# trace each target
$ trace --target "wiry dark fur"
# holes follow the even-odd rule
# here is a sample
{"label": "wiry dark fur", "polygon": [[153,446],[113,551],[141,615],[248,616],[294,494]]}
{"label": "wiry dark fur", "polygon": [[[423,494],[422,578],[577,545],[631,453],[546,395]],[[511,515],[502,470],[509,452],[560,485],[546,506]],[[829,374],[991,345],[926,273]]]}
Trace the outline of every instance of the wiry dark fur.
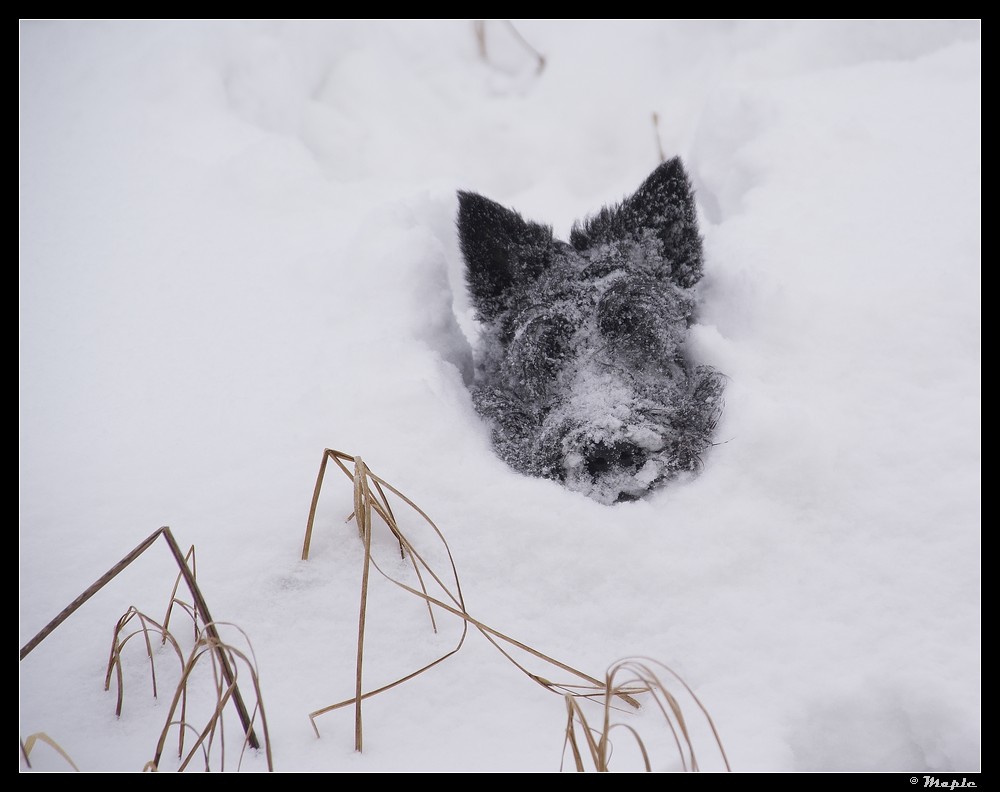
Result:
{"label": "wiry dark fur", "polygon": [[485,334],[472,393],[476,409],[491,425],[495,450],[511,467],[526,474],[554,479],[603,503],[634,499],[683,472],[696,470],[721,412],[722,377],[709,367],[693,364],[683,347],[697,305],[693,289],[702,276],[703,256],[691,186],[680,159],[661,164],[631,196],[572,228],[569,244],[554,239],[551,228],[527,221],[517,213],[475,193],[459,192],[458,230],[471,297]]}

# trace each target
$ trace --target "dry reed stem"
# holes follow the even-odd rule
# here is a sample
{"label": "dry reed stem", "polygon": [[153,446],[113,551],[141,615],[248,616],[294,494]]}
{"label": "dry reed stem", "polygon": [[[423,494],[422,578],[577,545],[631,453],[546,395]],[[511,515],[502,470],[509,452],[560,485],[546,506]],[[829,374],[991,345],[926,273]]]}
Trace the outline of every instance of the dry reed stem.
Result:
{"label": "dry reed stem", "polygon": [[[696,704],[710,728],[716,745],[727,771],[731,769],[721,738],[714,722],[706,708],[683,678],[668,666],[652,658],[638,657],[621,661],[613,667],[614,672],[622,669],[636,671],[643,680],[650,683],[654,693],[658,691],[664,695],[677,719],[687,742],[692,769],[698,769],[696,757],[686,729],[684,719],[680,716],[680,706],[675,698],[671,695],[652,667],[657,666],[676,680]],[[654,697],[665,718],[668,716],[658,695]]]}
{"label": "dry reed stem", "polygon": [[[509,29],[515,40],[534,57],[537,62],[536,74],[541,74],[546,65],[546,59],[538,50],[533,47],[517,29],[510,20],[500,20]],[[489,63],[486,33],[486,20],[473,20],[473,30],[477,45],[477,49],[479,56],[484,62]]]}
{"label": "dry reed stem", "polygon": [[[173,586],[163,622],[164,629],[168,630],[172,610],[175,604],[182,606],[193,620],[195,641],[199,637],[197,628],[198,614],[196,606],[177,599],[177,591],[184,575],[179,571]],[[197,579],[195,548],[193,544],[183,558],[190,569],[192,578]]]}
{"label": "dry reed stem", "polygon": [[659,122],[659,117],[658,113],[654,111],[652,114],[652,118],[657,149],[660,163],[666,162],[666,158],[660,135]]}
{"label": "dry reed stem", "polygon": [[[327,460],[332,458],[345,474],[352,478],[354,486],[354,510],[348,519],[355,518],[366,551],[362,579],[361,606],[354,697],[314,711],[309,716],[315,733],[319,736],[316,720],[318,716],[350,704],[355,704],[355,749],[361,751],[363,742],[361,704],[364,700],[401,684],[433,667],[457,652],[464,642],[467,632],[467,625],[463,625],[462,633],[456,646],[430,663],[386,685],[366,693],[362,691],[363,642],[369,572],[372,565],[387,579],[396,582],[378,567],[371,556],[371,511],[373,507],[390,529],[399,543],[402,553],[409,553],[421,587],[421,592],[415,592],[427,601],[433,627],[436,633],[430,598],[419,570],[423,564],[443,590],[448,591],[440,579],[427,565],[400,531],[381,485],[385,483],[373,475],[361,459],[327,449],[323,455],[312,502],[303,548],[302,560],[307,559],[316,507],[324,478]],[[462,603],[460,588],[452,559],[451,563],[458,592],[457,602]],[[346,468],[341,459],[354,462],[355,468],[354,474]],[[369,481],[374,484],[380,500],[373,499]],[[432,521],[420,512],[436,531]]]}
{"label": "dry reed stem", "polygon": [[[117,688],[116,717],[120,717],[123,703],[123,679],[121,653],[128,641],[140,633],[144,638],[151,675],[153,697],[158,698],[154,657],[149,636],[150,631],[161,633],[163,645],[169,641],[177,656],[182,668],[184,660],[179,646],[171,634],[163,627],[139,611],[131,605],[116,624],[106,674],[104,690],[109,690],[113,669],[116,673]],[[139,620],[141,627],[122,638],[121,634],[127,624],[135,618]]]}
{"label": "dry reed stem", "polygon": [[[177,726],[182,735],[187,730],[193,731],[195,735],[199,735],[198,729],[189,723],[182,719],[169,722],[165,728],[169,728],[169,726]],[[159,772],[158,759],[147,761],[143,768],[143,772]],[[210,772],[210,762],[208,748],[202,744],[199,747],[202,753],[206,772]]]}
{"label": "dry reed stem", "polygon": [[[371,471],[361,458],[325,448],[313,493],[303,544],[302,559],[308,558],[317,507],[329,459],[353,482],[353,514],[364,549],[354,697],[316,710],[308,715],[318,737],[317,716],[351,704],[355,706],[355,749],[362,750],[362,729],[361,706],[365,699],[396,686],[431,668],[457,652],[464,643],[469,625],[473,626],[511,662],[531,679],[545,688],[568,696],[595,697],[603,694],[606,688],[600,681],[525,644],[490,627],[471,616],[466,609],[456,566],[450,548],[441,531],[425,512],[400,491]],[[365,692],[362,685],[363,651],[368,586],[372,567],[388,581],[425,601],[433,614],[433,605],[462,619],[463,629],[456,647],[425,666],[375,690]],[[398,497],[418,514],[433,531],[446,553],[450,569],[450,585],[432,568],[401,530],[388,502],[386,490]],[[374,559],[371,552],[372,511],[381,518],[413,562],[420,585],[419,590],[388,575]],[[569,685],[552,682],[528,670],[500,645],[501,641],[575,676],[588,685]],[[613,694],[633,707],[639,706],[632,694],[645,691],[644,687],[628,688],[622,685]],[[451,603],[428,594],[420,569],[436,584]],[[353,471],[344,464],[353,462]]]}
{"label": "dry reed stem", "polygon": [[510,20],[504,20],[505,23],[515,37],[537,60],[537,66],[536,73],[539,74],[544,70],[546,63],[545,57],[526,40],[524,36],[520,33]]}
{"label": "dry reed stem", "polygon": [[473,20],[473,29],[477,44],[477,48],[480,58],[486,62],[488,59],[485,29],[485,20]]}
{"label": "dry reed stem", "polygon": [[27,737],[24,741],[20,741],[20,746],[23,758],[28,768],[31,769],[30,756],[37,742],[41,742],[49,746],[59,754],[76,772],[80,772],[80,770],[73,761],[66,751],[55,741],[44,732],[37,732]]}
{"label": "dry reed stem", "polygon": [[[221,771],[225,769],[225,734],[223,713],[230,700],[236,694],[238,670],[241,663],[248,668],[257,701],[250,719],[251,727],[246,733],[240,753],[239,767],[250,741],[252,726],[259,712],[268,770],[273,772],[273,761],[265,711],[261,694],[255,654],[246,633],[235,625],[227,623],[213,623],[211,636],[206,623],[204,636],[193,647],[184,667],[152,760],[145,766],[154,770],[158,768],[166,740],[171,728],[177,726],[181,732],[191,730],[198,736],[185,757],[181,749],[177,755],[181,762],[178,771],[184,771],[200,750],[208,771],[213,747],[218,738]],[[212,680],[215,688],[216,705],[201,731],[187,721],[183,711],[179,719],[174,718],[178,705],[187,695],[188,684],[198,664],[206,655],[210,658]],[[250,656],[217,637],[219,624],[223,624],[239,631],[250,648]]]}
{"label": "dry reed stem", "polygon": [[[624,729],[632,737],[641,753],[644,767],[648,773],[652,767],[646,746],[636,729],[630,725],[611,721],[610,714],[615,693],[624,686],[631,690],[641,686],[650,694],[673,737],[675,747],[683,770],[696,772],[700,769],[691,735],[682,708],[676,697],[668,690],[654,666],[673,677],[697,705],[711,729],[715,743],[727,771],[732,770],[714,722],[704,706],[684,680],[666,665],[655,660],[640,657],[621,660],[611,666],[606,675],[601,729],[591,727],[577,701],[567,696],[567,710],[568,716],[563,751],[564,759],[567,747],[571,752],[576,770],[582,773],[585,769],[576,724],[582,729],[593,766],[599,772],[609,772],[612,751],[611,730]],[[627,674],[628,678],[622,681],[618,678]],[[594,732],[599,736],[595,741]]]}
{"label": "dry reed stem", "polygon": [[[221,642],[215,628],[206,602],[189,567],[169,527],[163,526],[151,534],[68,605],[27,643],[20,649],[19,660],[23,660],[51,633],[92,597],[141,555],[162,535],[192,595],[195,612],[201,614],[205,622],[205,629],[213,639]],[[260,747],[240,692],[234,685],[233,700],[250,746],[256,749]],[[220,653],[223,674],[231,681],[233,673],[224,654]]]}
{"label": "dry reed stem", "polygon": [[371,498],[366,467],[361,458],[355,458],[354,490],[354,510],[358,527],[364,542],[364,561],[362,577],[356,663],[355,704],[355,751],[362,751],[362,679],[364,632],[366,616],[367,596],[371,559]]}
{"label": "dry reed stem", "polygon": [[[376,491],[388,517],[386,523],[395,536],[400,546],[400,559],[406,559],[406,544],[405,540],[396,527],[397,523],[387,498],[378,480],[371,479]],[[418,563],[411,552],[410,560],[422,590],[426,595],[427,591]],[[437,634],[437,626],[430,602],[426,603],[432,629]]]}

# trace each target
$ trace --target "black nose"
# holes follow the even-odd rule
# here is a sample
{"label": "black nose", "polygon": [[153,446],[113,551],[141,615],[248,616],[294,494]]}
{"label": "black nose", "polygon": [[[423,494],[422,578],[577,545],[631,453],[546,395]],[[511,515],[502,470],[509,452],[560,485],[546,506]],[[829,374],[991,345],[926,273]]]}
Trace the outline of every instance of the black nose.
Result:
{"label": "black nose", "polygon": [[621,442],[609,445],[602,442],[591,447],[586,454],[586,467],[589,474],[595,477],[614,470],[624,470],[635,469],[642,466],[645,462],[645,455],[639,447],[627,442]]}

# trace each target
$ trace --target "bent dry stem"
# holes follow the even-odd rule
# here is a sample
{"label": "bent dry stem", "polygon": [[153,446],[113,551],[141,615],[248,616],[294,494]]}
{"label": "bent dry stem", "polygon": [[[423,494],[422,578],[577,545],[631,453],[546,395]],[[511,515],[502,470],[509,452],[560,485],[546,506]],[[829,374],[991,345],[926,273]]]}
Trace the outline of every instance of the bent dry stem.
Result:
{"label": "bent dry stem", "polygon": [[[364,548],[354,696],[314,711],[309,716],[317,735],[316,719],[321,715],[349,705],[355,707],[355,749],[361,752],[363,744],[361,706],[364,700],[394,687],[437,665],[457,652],[464,643],[470,625],[478,631],[524,674],[547,690],[571,697],[591,698],[603,695],[606,688],[599,680],[535,649],[477,620],[467,610],[453,557],[441,531],[425,512],[400,491],[371,471],[361,458],[331,449],[324,449],[310,507],[303,544],[302,559],[308,560],[318,502],[330,460],[353,482],[354,510],[347,520],[355,519]],[[368,587],[372,568],[392,584],[428,603],[432,619],[434,606],[463,620],[461,636],[453,648],[430,663],[378,689],[365,691],[362,685]],[[400,526],[389,503],[387,492],[398,498],[424,520],[442,545],[448,560],[448,570],[442,574],[431,566]],[[380,567],[371,552],[372,513],[379,517],[398,542],[404,556],[409,556],[417,575],[419,589],[391,576]],[[551,666],[578,678],[575,684],[554,682],[531,671],[513,657],[508,648],[516,648]],[[647,688],[623,686],[615,690],[614,697],[638,709],[639,703],[633,696],[645,692]],[[428,582],[441,592],[435,597],[428,592]]]}
{"label": "bent dry stem", "polygon": [[[76,598],[19,650],[19,660],[23,661],[41,642],[105,586],[147,550],[162,536],[179,569],[179,578],[171,597],[171,607],[174,602],[179,579],[183,578],[192,596],[193,606],[187,606],[193,619],[200,617],[204,621],[203,650],[211,652],[213,663],[217,663],[219,676],[220,704],[214,720],[218,719],[222,705],[232,700],[245,734],[245,744],[259,750],[261,744],[253,728],[253,718],[248,711],[236,682],[235,660],[246,657],[222,641],[203,595],[189,566],[169,527],[163,526],[152,533]],[[121,648],[133,635],[142,634],[146,643],[152,669],[150,631],[161,634],[163,643],[168,640],[168,630],[131,607],[118,623],[106,680],[109,685],[112,670],[120,665],[116,657]],[[141,628],[119,642],[120,631],[133,618],[139,618]],[[257,710],[263,715],[256,676],[253,672],[254,689],[258,696]],[[122,692],[119,675],[117,710],[120,714]],[[269,770],[271,767],[270,744],[268,739],[266,748]],[[165,621],[169,620],[170,610],[169,606]],[[156,683],[153,669],[154,696]],[[188,553],[193,562],[193,549]],[[176,648],[176,642],[171,638],[171,642]],[[177,696],[182,697],[179,689]]]}

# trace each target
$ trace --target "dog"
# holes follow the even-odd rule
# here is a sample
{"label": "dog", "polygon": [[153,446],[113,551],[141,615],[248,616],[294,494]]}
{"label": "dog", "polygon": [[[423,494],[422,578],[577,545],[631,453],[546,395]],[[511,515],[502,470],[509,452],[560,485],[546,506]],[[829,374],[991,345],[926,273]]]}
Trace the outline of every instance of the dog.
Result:
{"label": "dog", "polygon": [[491,428],[494,450],[511,468],[527,475],[552,479],[603,504],[635,500],[676,477],[699,470],[722,410],[723,376],[710,367],[692,362],[684,346],[697,306],[695,287],[703,275],[703,251],[691,183],[679,157],[660,164],[632,195],[573,226],[568,243],[553,238],[551,227],[525,220],[520,214],[474,192],[460,191],[457,225],[468,290],[482,334],[471,391],[475,409]]}

